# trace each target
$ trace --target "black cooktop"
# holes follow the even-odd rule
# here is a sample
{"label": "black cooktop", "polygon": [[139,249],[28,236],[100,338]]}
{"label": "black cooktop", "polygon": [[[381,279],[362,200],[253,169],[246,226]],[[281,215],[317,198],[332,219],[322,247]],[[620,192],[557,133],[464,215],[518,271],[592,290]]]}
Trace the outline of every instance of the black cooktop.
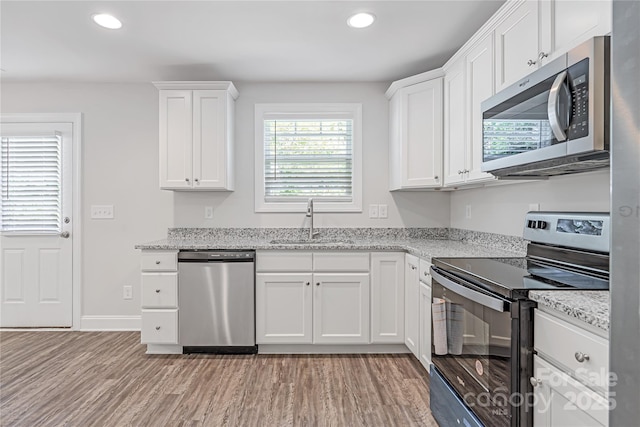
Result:
{"label": "black cooktop", "polygon": [[526,298],[529,290],[609,290],[609,279],[602,277],[546,264],[526,258],[436,258],[432,261],[434,266],[441,271],[468,281],[489,291],[511,299]]}

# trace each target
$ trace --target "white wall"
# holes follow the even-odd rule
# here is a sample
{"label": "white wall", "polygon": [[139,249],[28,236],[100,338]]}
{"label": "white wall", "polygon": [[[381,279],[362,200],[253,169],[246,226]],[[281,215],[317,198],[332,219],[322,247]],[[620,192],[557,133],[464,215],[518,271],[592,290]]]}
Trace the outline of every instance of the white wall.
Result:
{"label": "white wall", "polygon": [[[540,210],[557,211],[587,211],[608,212],[610,208],[610,188],[609,169],[600,171],[574,175],[554,177],[546,181],[507,184],[498,186],[465,190],[453,192],[451,196],[451,227],[517,236],[522,236],[524,215],[529,209],[529,204],[540,204]],[[471,205],[471,219],[466,218],[466,205]]]}
{"label": "white wall", "polygon": [[[231,227],[300,227],[306,224],[304,213],[254,213],[254,148],[255,142],[254,119],[254,107],[256,103],[300,103],[326,102],[363,103],[363,213],[316,213],[315,225],[322,227],[447,227],[449,222],[449,195],[437,192],[424,192],[408,194],[393,194],[388,191],[388,101],[384,94],[389,85],[384,83],[352,83],[336,84],[314,83],[238,83],[237,87],[241,95],[236,102],[236,190],[232,193],[207,193],[176,192],[174,205],[176,226]],[[388,204],[388,219],[368,219],[368,204]],[[214,206],[214,219],[204,220],[204,206]]]}
{"label": "white wall", "polygon": [[[395,227],[446,227],[449,223],[449,195],[440,193],[389,193],[387,189],[387,101],[384,95],[387,84],[238,84],[240,95],[236,105],[236,191],[232,193],[202,193],[161,191],[158,187],[158,91],[150,84],[2,83],[1,106],[2,113],[83,112],[83,192],[82,196],[83,252],[82,315],[134,316],[139,314],[139,251],[134,249],[134,244],[164,238],[168,227],[178,226],[193,227],[301,227],[305,216],[301,214],[254,214],[253,177],[253,146],[254,142],[253,105],[257,102],[359,102],[363,103],[364,213],[342,214],[318,214],[317,223],[320,227],[348,226]],[[115,212],[115,220],[91,220],[89,207],[94,204],[113,204]],[[369,220],[366,207],[370,203],[388,203],[389,218],[385,220]],[[122,298],[124,285],[134,285],[134,299],[129,301]],[[204,221],[204,206],[214,206],[214,220]]]}
{"label": "white wall", "polygon": [[[162,238],[173,223],[173,195],[158,189],[158,127],[157,92],[151,84],[11,84],[3,83],[1,105],[3,113],[83,112],[82,163],[82,220],[83,224],[82,253],[83,282],[82,287],[82,315],[139,315],[139,252],[133,248],[136,243]],[[114,220],[90,220],[90,207],[94,204],[114,204]],[[134,300],[122,300],[124,284],[134,285]]]}

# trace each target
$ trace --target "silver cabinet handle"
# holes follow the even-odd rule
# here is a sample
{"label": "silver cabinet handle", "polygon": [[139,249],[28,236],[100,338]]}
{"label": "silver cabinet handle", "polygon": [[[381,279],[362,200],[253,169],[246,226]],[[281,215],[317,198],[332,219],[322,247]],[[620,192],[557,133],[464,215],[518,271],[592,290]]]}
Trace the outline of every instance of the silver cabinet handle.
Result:
{"label": "silver cabinet handle", "polygon": [[60,233],[60,237],[61,237],[66,239],[70,237],[70,233],[67,231],[65,231]]}
{"label": "silver cabinet handle", "polygon": [[528,66],[532,66],[536,64],[537,62],[538,61],[534,61],[530,59],[531,60],[528,60],[527,64]]}
{"label": "silver cabinet handle", "polygon": [[531,377],[530,380],[530,382],[533,387],[537,387],[541,385],[542,384],[542,380],[535,378],[536,377]]}
{"label": "silver cabinet handle", "polygon": [[575,355],[574,354],[576,360],[580,363],[582,363],[586,361],[589,361],[590,357],[589,355],[581,352],[576,352]]}
{"label": "silver cabinet handle", "polygon": [[[557,76],[550,90],[547,107],[547,113],[552,132],[557,140],[561,142],[567,139],[565,132],[569,124],[571,108],[571,95],[565,81],[568,72],[565,70]],[[559,108],[564,102],[565,106],[565,110],[561,117]]]}
{"label": "silver cabinet handle", "polygon": [[185,178],[185,180],[187,183],[191,181],[190,180],[189,178]]}
{"label": "silver cabinet handle", "polygon": [[320,282],[318,282],[317,281],[316,286],[320,286]]}
{"label": "silver cabinet handle", "polygon": [[418,269],[417,268],[416,266],[411,265],[411,269],[414,270]]}
{"label": "silver cabinet handle", "polygon": [[426,271],[424,271],[423,274],[425,277],[429,275],[430,274]]}
{"label": "silver cabinet handle", "polygon": [[199,183],[199,179],[197,177],[195,180],[195,183]]}
{"label": "silver cabinet handle", "polygon": [[156,293],[160,293],[160,289],[156,289],[155,291]]}
{"label": "silver cabinet handle", "polygon": [[437,181],[439,178],[439,176],[434,176],[434,179]]}
{"label": "silver cabinet handle", "polygon": [[306,286],[309,286],[310,284],[310,282],[306,282]]}
{"label": "silver cabinet handle", "polygon": [[539,59],[541,60],[548,57],[549,56],[548,53],[542,52],[540,52],[538,56]]}
{"label": "silver cabinet handle", "polygon": [[160,330],[162,328],[160,326],[156,326],[155,328],[156,330]]}
{"label": "silver cabinet handle", "polygon": [[156,260],[155,263],[157,265],[159,265],[161,262],[162,261]]}
{"label": "silver cabinet handle", "polygon": [[464,172],[462,170],[458,170],[458,174],[462,175],[461,174]]}
{"label": "silver cabinet handle", "polygon": [[71,220],[70,217],[65,217],[63,221],[64,221],[65,225],[66,224],[70,223]]}

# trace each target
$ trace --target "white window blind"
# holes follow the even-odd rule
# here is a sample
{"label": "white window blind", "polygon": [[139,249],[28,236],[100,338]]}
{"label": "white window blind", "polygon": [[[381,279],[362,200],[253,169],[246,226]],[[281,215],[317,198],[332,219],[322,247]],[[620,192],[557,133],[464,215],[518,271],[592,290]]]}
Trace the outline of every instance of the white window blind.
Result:
{"label": "white window blind", "polygon": [[484,161],[487,161],[509,156],[537,149],[551,145],[554,137],[548,120],[520,120],[496,119],[494,120],[484,120],[483,127]]}
{"label": "white window blind", "polygon": [[3,232],[51,233],[57,233],[61,231],[62,181],[61,137],[56,135],[41,137],[1,137],[1,171],[2,187],[0,227]]}
{"label": "white window blind", "polygon": [[307,118],[290,120],[264,119],[264,170],[265,202],[304,200],[311,197],[329,201],[353,201],[353,119],[318,119]]}

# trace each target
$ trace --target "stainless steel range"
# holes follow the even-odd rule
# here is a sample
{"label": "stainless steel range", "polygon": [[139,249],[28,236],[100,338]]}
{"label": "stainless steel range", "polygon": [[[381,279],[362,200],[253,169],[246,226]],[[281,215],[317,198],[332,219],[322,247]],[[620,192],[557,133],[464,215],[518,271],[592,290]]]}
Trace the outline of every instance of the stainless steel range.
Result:
{"label": "stainless steel range", "polygon": [[531,212],[526,215],[523,237],[529,241],[526,258],[434,258],[432,270],[433,310],[431,389],[431,409],[440,426],[526,427],[532,425],[532,387],[528,381],[532,375],[533,353],[533,310],[536,304],[527,298],[530,290],[607,290],[609,286],[610,217],[608,213],[579,213]]}

